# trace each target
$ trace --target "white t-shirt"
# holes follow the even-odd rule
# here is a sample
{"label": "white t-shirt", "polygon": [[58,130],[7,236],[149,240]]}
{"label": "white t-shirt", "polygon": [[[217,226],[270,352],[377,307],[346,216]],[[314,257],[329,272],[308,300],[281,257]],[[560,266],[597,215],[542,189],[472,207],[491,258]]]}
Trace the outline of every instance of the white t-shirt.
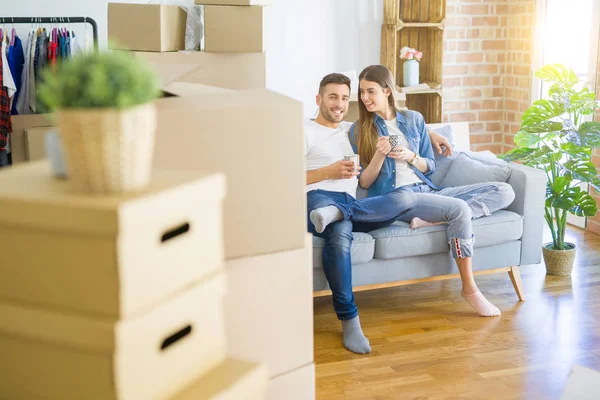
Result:
{"label": "white t-shirt", "polygon": [[[410,167],[407,161],[401,160],[396,160],[396,188],[406,185],[416,183],[422,181]],[[405,136],[398,127],[397,124],[396,119],[392,120],[385,120],[388,131],[388,134],[395,134],[399,135],[399,145],[410,149],[409,144]]]}
{"label": "white t-shirt", "polygon": [[[325,167],[343,159],[344,155],[354,153],[349,140],[348,133],[352,125],[350,122],[342,121],[337,129],[329,128],[310,120],[306,122],[304,126],[305,138],[305,145],[306,167],[307,171],[314,170]],[[337,192],[345,192],[355,198],[358,182],[356,176],[349,179],[338,179],[321,181],[306,186],[306,192],[318,189]]]}

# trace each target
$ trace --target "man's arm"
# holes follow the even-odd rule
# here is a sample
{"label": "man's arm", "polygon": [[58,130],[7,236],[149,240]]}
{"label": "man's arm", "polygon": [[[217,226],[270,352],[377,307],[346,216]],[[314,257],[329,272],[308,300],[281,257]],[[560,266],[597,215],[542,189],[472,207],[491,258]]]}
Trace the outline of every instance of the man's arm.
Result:
{"label": "man's arm", "polygon": [[328,166],[314,170],[306,171],[306,178],[307,184],[315,183],[326,180],[339,179],[348,179],[356,176],[360,173],[354,170],[354,163],[351,161],[346,161],[340,160]]}

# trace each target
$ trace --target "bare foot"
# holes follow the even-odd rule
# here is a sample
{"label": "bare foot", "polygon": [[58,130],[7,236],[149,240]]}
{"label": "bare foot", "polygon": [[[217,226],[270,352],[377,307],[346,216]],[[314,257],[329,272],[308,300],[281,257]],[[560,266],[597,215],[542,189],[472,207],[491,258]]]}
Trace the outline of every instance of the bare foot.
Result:
{"label": "bare foot", "polygon": [[467,294],[463,291],[461,295],[471,306],[480,316],[487,317],[496,316],[500,316],[501,314],[500,310],[487,300],[478,289],[475,293]]}
{"label": "bare foot", "polygon": [[417,217],[413,218],[410,224],[410,228],[413,229],[417,229],[422,227],[433,226],[441,223],[442,222],[435,223],[429,222],[421,219]]}

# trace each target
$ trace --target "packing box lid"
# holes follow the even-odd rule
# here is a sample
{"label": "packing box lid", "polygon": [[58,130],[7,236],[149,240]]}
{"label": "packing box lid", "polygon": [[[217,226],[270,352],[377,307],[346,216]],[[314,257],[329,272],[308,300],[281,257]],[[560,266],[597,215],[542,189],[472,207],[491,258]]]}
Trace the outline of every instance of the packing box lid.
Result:
{"label": "packing box lid", "polygon": [[212,370],[208,372],[187,388],[175,396],[170,400],[188,400],[209,399],[230,400],[252,398],[260,398],[258,394],[264,394],[269,380],[266,366],[230,358]]}
{"label": "packing box lid", "polygon": [[77,192],[68,181],[55,178],[52,174],[48,161],[44,160],[10,168],[0,172],[0,202],[2,209],[0,216],[0,225],[5,224],[52,230],[66,230],[90,233],[115,235],[119,232],[126,231],[136,227],[142,221],[152,221],[156,216],[156,211],[174,191],[202,192],[207,196],[212,196],[221,200],[225,198],[225,178],[223,174],[188,171],[170,171],[166,169],[154,169],[149,187],[142,192],[119,195],[96,195]]}

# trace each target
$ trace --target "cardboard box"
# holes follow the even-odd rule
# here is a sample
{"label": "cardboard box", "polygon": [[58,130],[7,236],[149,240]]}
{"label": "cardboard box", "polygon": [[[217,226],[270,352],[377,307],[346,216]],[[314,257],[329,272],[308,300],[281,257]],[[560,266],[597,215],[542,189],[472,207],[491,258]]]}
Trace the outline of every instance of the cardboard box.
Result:
{"label": "cardboard box", "polygon": [[178,77],[177,81],[185,83],[198,83],[217,87],[233,89],[251,89],[266,88],[266,53],[217,53],[195,52],[154,53],[144,52],[134,52],[137,57],[148,62],[163,76]]}
{"label": "cardboard box", "polygon": [[226,289],[225,275],[221,273],[190,287],[151,310],[123,320],[47,311],[13,303],[0,303],[0,371],[2,378],[1,395],[8,399],[120,400],[165,399],[182,390],[201,375],[221,363],[226,358],[222,300]]}
{"label": "cardboard box", "polygon": [[164,52],[181,50],[185,50],[185,37],[187,13],[177,5],[108,3],[108,35],[110,48],[131,50]]}
{"label": "cardboard box", "polygon": [[267,31],[267,17],[268,9],[261,6],[230,6],[208,5],[204,7],[204,26],[205,52],[256,52],[261,53],[266,51]]}
{"label": "cardboard box", "polygon": [[278,400],[282,399],[289,400],[314,400],[316,395],[316,386],[315,365],[311,363],[296,370],[271,380],[267,392],[266,400]]}
{"label": "cardboard box", "polygon": [[[350,98],[350,102],[346,116],[344,118],[345,121],[353,122],[357,121],[359,117],[358,94],[356,93],[351,93]],[[405,109],[406,99],[406,93],[396,93],[396,106],[400,109]]]}
{"label": "cardboard box", "polygon": [[46,158],[45,139],[45,134],[53,127],[39,127],[35,128],[28,128],[24,130],[24,135],[26,147],[26,157],[28,161],[37,161]]}
{"label": "cardboard box", "polygon": [[12,116],[13,132],[9,135],[11,143],[11,152],[13,165],[28,161],[27,146],[24,130],[36,127],[51,127],[55,125],[53,121],[50,120],[50,114],[25,114],[23,115],[16,115]]}
{"label": "cardboard box", "polygon": [[73,190],[68,181],[53,178],[48,161],[40,161],[13,167],[0,173],[0,236],[9,240],[3,248],[0,266],[0,298],[21,302],[114,317],[122,317],[152,306],[201,278],[223,268],[222,205],[225,181],[223,175],[193,172],[154,170],[150,187],[143,193],[110,196],[84,195]]}
{"label": "cardboard box", "polygon": [[240,6],[254,6],[258,5],[267,6],[273,4],[273,0],[195,0],[195,4],[202,5],[217,5]]}
{"label": "cardboard box", "polygon": [[251,363],[230,358],[198,379],[190,386],[169,400],[262,400],[265,398],[267,387],[269,381],[267,368],[263,365]]}
{"label": "cardboard box", "polygon": [[235,357],[267,364],[271,377],[281,375],[313,362],[313,309],[312,286],[312,235],[305,234],[305,248],[260,256],[243,258],[226,262],[229,292],[225,299],[225,312],[228,353]]}
{"label": "cardboard box", "polygon": [[176,97],[157,100],[157,133],[154,160],[155,167],[226,173],[228,185],[228,193],[224,205],[225,258],[229,259],[302,248],[306,229],[305,161],[301,103],[287,97],[264,90],[256,90],[192,97]]}

